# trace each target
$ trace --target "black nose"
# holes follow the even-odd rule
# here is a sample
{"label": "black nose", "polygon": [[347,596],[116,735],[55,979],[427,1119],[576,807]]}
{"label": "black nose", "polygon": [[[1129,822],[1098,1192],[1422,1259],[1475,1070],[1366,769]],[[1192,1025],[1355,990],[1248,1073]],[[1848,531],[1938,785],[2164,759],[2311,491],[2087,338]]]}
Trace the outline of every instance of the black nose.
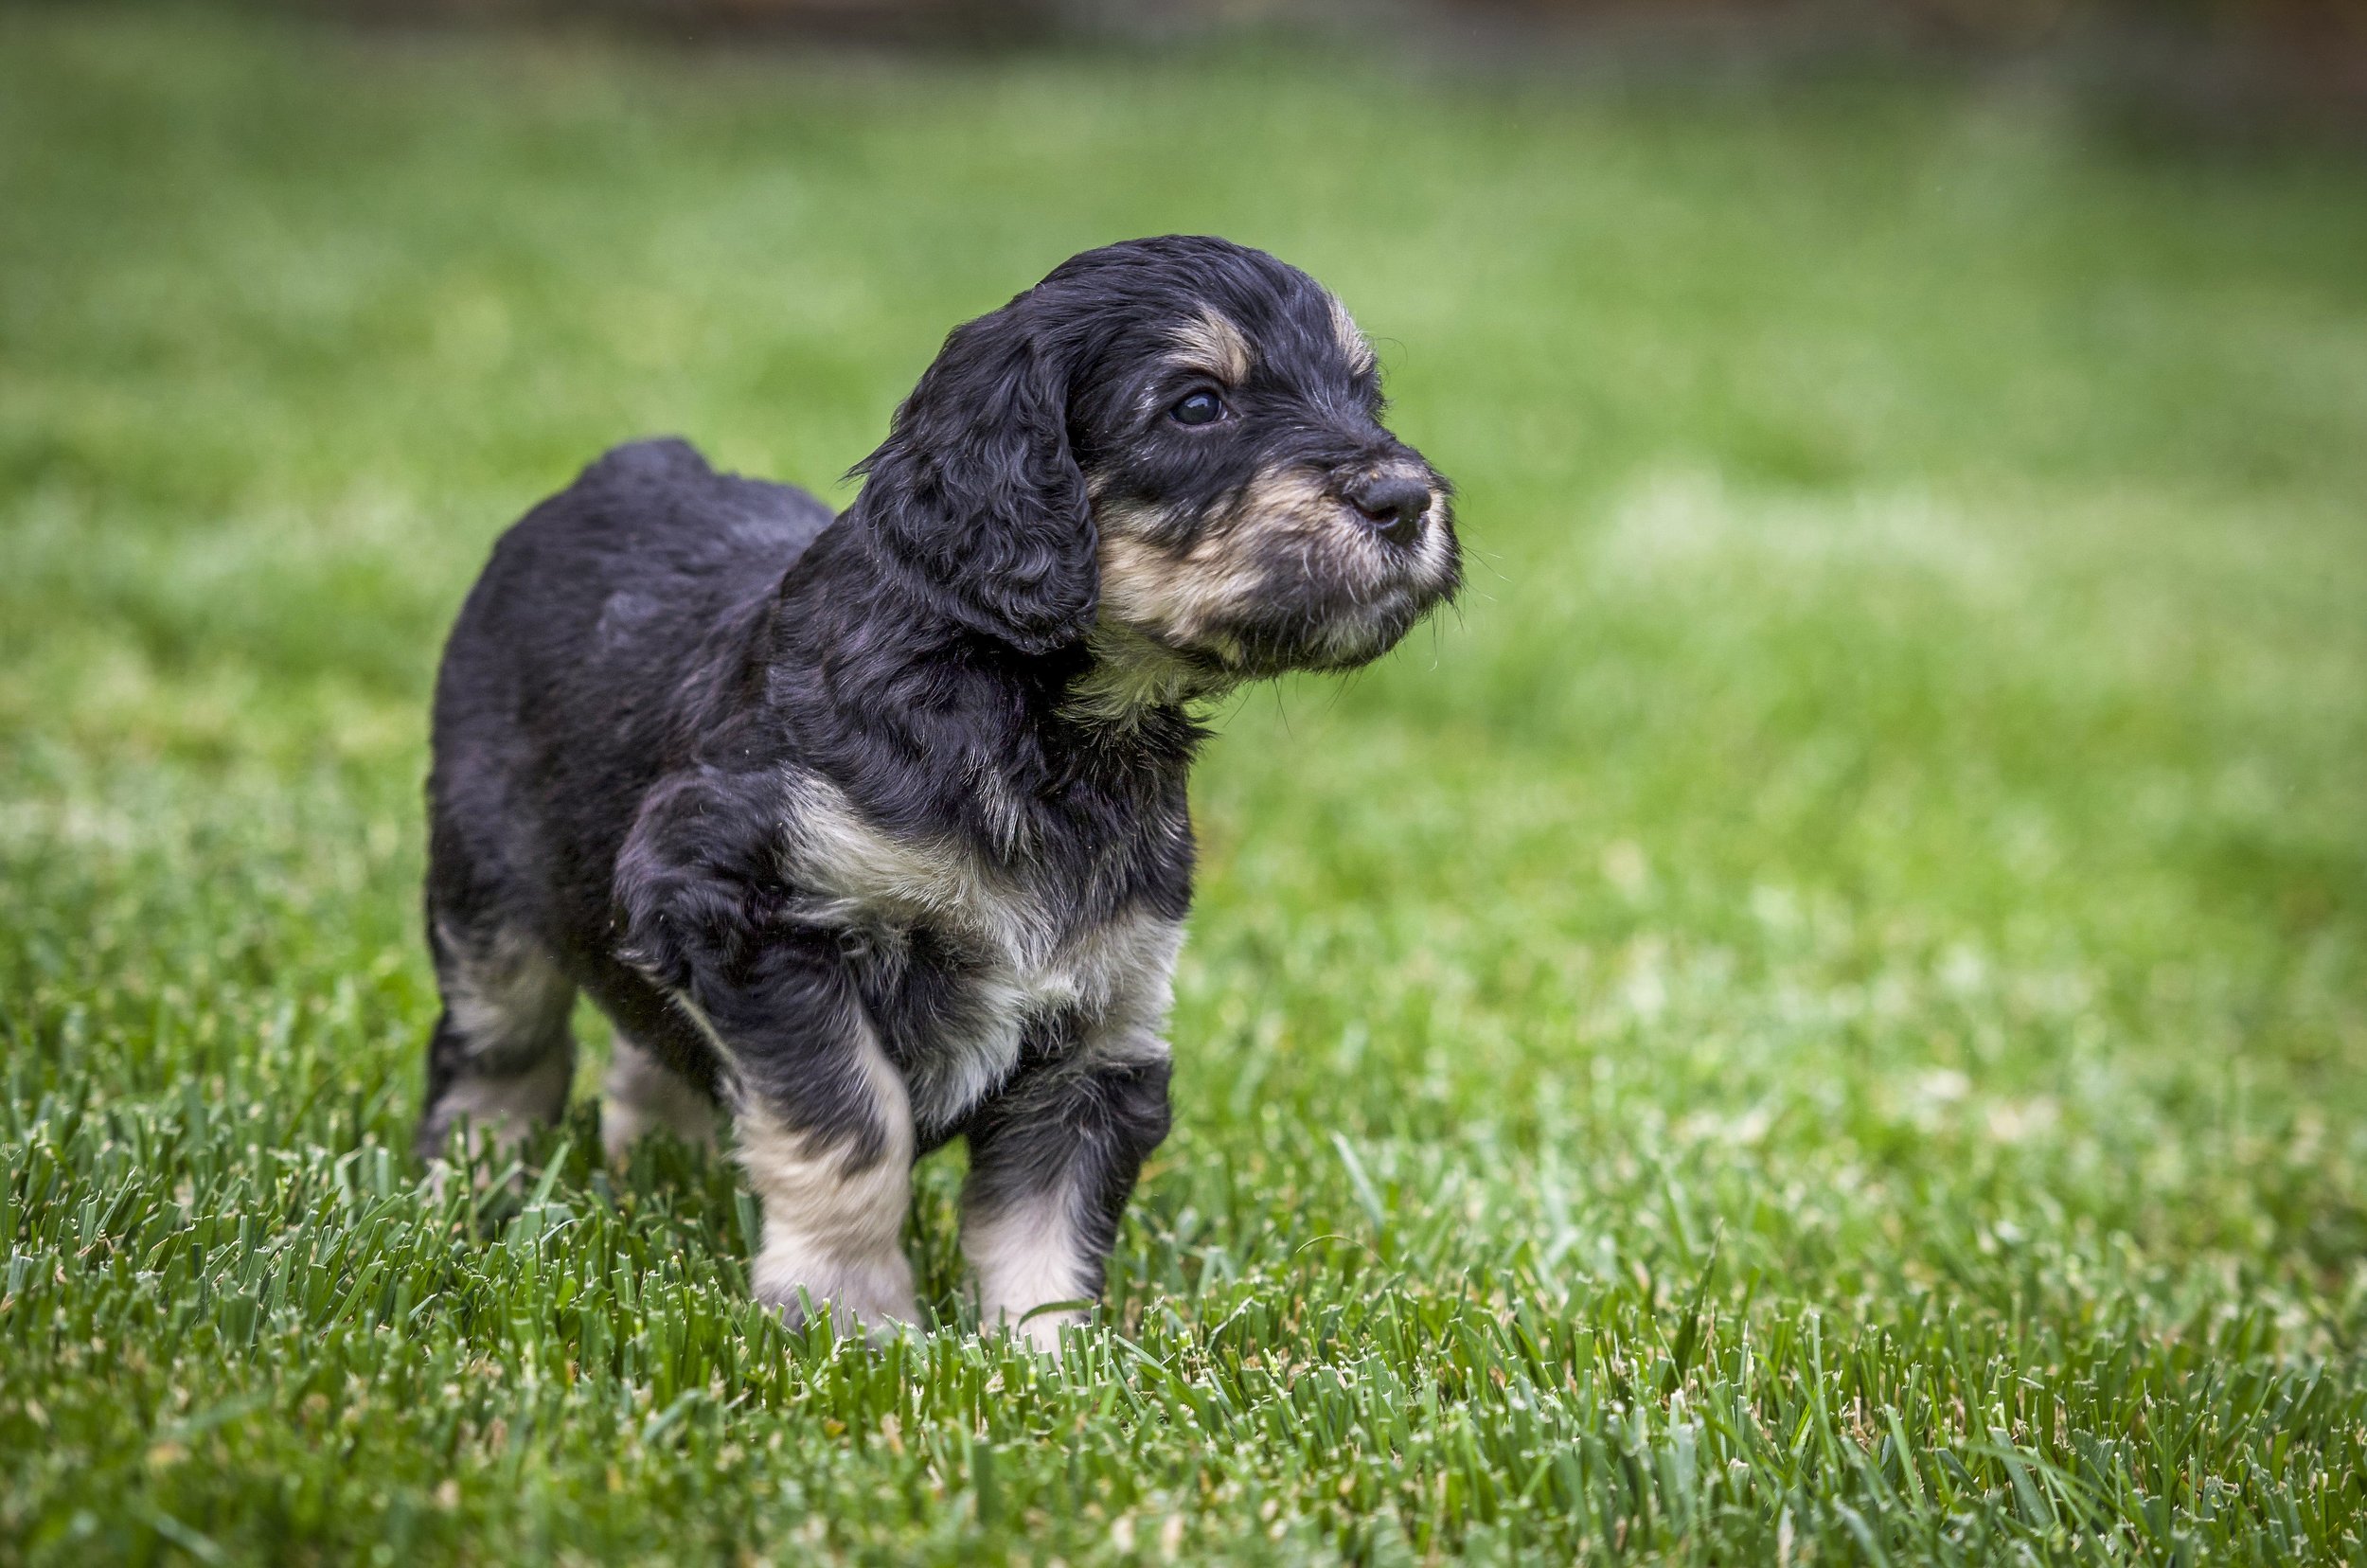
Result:
{"label": "black nose", "polygon": [[1409,545],[1419,536],[1421,521],[1433,502],[1431,487],[1419,478],[1402,474],[1384,474],[1356,478],[1344,487],[1344,497],[1371,523],[1377,532],[1394,544]]}

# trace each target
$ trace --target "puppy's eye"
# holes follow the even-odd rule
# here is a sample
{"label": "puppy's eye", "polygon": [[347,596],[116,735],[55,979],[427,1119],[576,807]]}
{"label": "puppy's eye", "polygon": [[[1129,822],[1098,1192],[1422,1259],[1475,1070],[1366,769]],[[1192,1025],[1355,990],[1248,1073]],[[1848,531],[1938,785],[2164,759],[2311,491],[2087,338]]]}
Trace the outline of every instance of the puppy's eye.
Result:
{"label": "puppy's eye", "polygon": [[1223,416],[1223,403],[1214,392],[1201,390],[1188,395],[1177,402],[1169,411],[1171,419],[1182,425],[1198,426],[1212,423]]}

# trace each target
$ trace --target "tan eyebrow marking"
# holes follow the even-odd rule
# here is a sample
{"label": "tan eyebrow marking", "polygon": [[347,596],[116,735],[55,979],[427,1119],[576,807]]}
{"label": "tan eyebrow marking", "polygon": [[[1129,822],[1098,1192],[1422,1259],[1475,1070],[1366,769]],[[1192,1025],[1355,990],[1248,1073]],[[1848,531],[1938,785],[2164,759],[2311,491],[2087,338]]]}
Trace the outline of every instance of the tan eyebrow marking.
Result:
{"label": "tan eyebrow marking", "polygon": [[1326,294],[1332,325],[1337,339],[1353,365],[1360,373],[1372,370],[1376,364],[1374,351],[1344,306],[1336,295]]}
{"label": "tan eyebrow marking", "polygon": [[1176,343],[1194,368],[1201,369],[1231,386],[1246,381],[1253,360],[1250,345],[1237,327],[1223,315],[1210,310],[1195,321],[1187,323],[1176,333]]}

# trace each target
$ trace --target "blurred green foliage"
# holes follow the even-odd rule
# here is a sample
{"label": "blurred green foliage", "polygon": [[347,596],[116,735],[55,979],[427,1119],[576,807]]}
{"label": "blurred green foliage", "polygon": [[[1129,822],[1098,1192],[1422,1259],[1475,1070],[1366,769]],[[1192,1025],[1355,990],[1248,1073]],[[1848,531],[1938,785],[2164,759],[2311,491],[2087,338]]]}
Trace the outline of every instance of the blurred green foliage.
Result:
{"label": "blurred green foliage", "polygon": [[2099,27],[2238,40],[2253,34],[2367,46],[2367,26],[2345,0],[243,0],[282,10],[350,18],[432,17],[444,20],[593,19],[661,26],[865,29],[916,42],[974,43],[1031,36],[1135,35],[1290,26],[1416,35],[1466,23],[1546,33],[1575,26],[1649,34],[1714,28],[1810,30],[1832,41],[1913,39],[1965,45],[2029,45]]}
{"label": "blurred green foliage", "polygon": [[[2367,182],[2330,152],[2186,158],[2116,145],[2061,96],[1921,79],[1645,91],[1418,76],[1338,59],[944,63],[635,52],[560,39],[351,35],[191,17],[1,13],[0,40],[0,1561],[976,1560],[2355,1561],[2367,1511]],[[1091,243],[1180,228],[1266,245],[1334,285],[1383,348],[1401,431],[1458,479],[1474,580],[1458,612],[1352,683],[1296,683],[1240,700],[1195,785],[1206,864],[1175,1017],[1180,1119],[1125,1232],[1107,1314],[1059,1369],[964,1336],[950,1228],[958,1153],[926,1165],[914,1240],[946,1332],[888,1353],[786,1334],[745,1303],[731,1170],[672,1149],[600,1172],[590,1104],[532,1153],[523,1189],[432,1196],[404,1149],[433,1002],[414,926],[425,699],[438,636],[499,527],[613,440],[677,430],[722,462],[833,490],[947,330]]]}

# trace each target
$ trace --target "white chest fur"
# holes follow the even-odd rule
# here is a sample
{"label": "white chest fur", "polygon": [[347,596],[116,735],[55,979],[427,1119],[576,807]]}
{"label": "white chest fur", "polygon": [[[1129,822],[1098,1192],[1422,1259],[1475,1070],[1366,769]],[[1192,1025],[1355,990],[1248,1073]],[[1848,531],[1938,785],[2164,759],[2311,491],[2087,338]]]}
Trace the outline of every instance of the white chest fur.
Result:
{"label": "white chest fur", "polygon": [[1164,1053],[1158,1037],[1171,1000],[1171,977],[1182,924],[1136,908],[1086,923],[1060,899],[1000,871],[953,840],[914,840],[888,835],[864,818],[835,785],[810,774],[792,779],[784,869],[794,885],[814,891],[826,903],[816,913],[856,927],[902,932],[925,925],[949,935],[984,958],[942,1039],[930,1041],[906,1069],[917,1118],[925,1124],[951,1125],[1011,1072],[1029,1021],[1057,1012],[1072,1014],[1080,1025],[1079,1050]]}

